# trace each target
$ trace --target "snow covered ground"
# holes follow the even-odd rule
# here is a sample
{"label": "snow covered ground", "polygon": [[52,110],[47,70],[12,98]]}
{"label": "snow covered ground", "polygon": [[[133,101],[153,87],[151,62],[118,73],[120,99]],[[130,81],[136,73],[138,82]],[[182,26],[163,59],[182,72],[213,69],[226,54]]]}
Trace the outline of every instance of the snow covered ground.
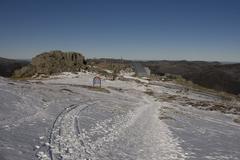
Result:
{"label": "snow covered ground", "polygon": [[[196,109],[183,101],[187,98],[194,100],[217,101],[218,97],[189,91],[188,93],[178,93],[179,87],[171,84],[152,84],[143,79],[138,84],[132,76],[127,74],[128,81],[120,81],[122,80],[111,81],[103,79],[102,83],[105,90],[91,90],[92,78],[97,75],[94,73],[80,73],[76,74],[68,73],[64,73],[44,80],[18,81],[14,81],[4,78],[0,78],[0,155],[0,160],[52,159],[53,160],[61,159],[68,160],[82,159],[103,160],[117,160],[121,159],[144,160],[148,159],[155,160],[202,159],[219,160],[224,159],[240,159],[240,125],[234,122],[233,119],[237,115],[225,114],[216,111],[212,112]],[[144,93],[147,91],[152,91],[154,96]],[[168,97],[169,95],[179,97],[174,99]]]}

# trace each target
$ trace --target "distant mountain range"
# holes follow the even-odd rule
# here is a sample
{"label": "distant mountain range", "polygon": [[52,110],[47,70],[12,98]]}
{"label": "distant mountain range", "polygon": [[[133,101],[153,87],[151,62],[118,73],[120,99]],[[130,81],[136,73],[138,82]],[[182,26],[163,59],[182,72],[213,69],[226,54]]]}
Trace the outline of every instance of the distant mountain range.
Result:
{"label": "distant mountain range", "polygon": [[184,78],[202,86],[213,89],[221,91],[223,91],[235,94],[240,94],[240,63],[235,63],[237,64],[232,63],[224,64],[220,62],[213,62],[193,61],[149,61],[143,63],[150,68],[152,72],[152,73],[159,74],[168,73],[180,75]]}
{"label": "distant mountain range", "polygon": [[229,62],[225,61],[227,62],[219,62],[222,64],[240,64],[240,62]]}
{"label": "distant mountain range", "polygon": [[10,77],[14,72],[17,69],[19,69],[23,67],[24,66],[28,65],[31,62],[28,60],[18,60],[8,59],[0,57],[0,76],[6,77]]}
{"label": "distant mountain range", "polygon": [[[216,62],[194,61],[169,61],[165,60],[157,61],[135,61],[119,59],[106,59],[103,58],[99,59],[88,59],[86,63],[91,64],[102,66],[106,65],[113,66],[112,64],[126,65],[129,66],[135,62],[141,63],[144,67],[145,66],[149,67],[152,73],[158,75],[162,75],[166,73],[180,75],[187,80],[191,81],[196,84],[198,84],[202,86],[220,91],[224,91],[230,93],[236,94],[240,94],[240,63],[226,62]],[[9,77],[13,75],[14,71],[30,64],[30,60],[15,60],[3,58],[0,57],[0,76]]]}

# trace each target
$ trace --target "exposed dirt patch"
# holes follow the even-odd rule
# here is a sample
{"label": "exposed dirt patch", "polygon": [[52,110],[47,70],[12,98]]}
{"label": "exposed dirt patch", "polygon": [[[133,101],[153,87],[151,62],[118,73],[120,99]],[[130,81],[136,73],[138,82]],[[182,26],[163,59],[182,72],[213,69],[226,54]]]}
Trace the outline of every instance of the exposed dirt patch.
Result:
{"label": "exposed dirt patch", "polygon": [[[85,88],[93,91],[97,91],[106,93],[110,93],[110,91],[105,88],[99,87],[95,87],[87,85],[82,85],[72,84],[58,83],[50,83],[53,85],[71,86]],[[74,92],[68,89],[62,89],[65,91],[74,93]]]}
{"label": "exposed dirt patch", "polygon": [[204,110],[215,111],[219,111],[223,113],[227,113],[240,115],[240,107],[239,102],[231,101],[221,101],[215,102],[205,101],[201,101],[190,99],[188,99],[182,102],[180,102],[184,105],[190,105],[196,108]]}
{"label": "exposed dirt patch", "polygon": [[151,89],[147,89],[144,93],[146,93],[148,95],[153,96],[154,94],[154,93]]}
{"label": "exposed dirt patch", "polygon": [[15,83],[9,82],[7,83],[10,85],[15,85]]}
{"label": "exposed dirt patch", "polygon": [[95,91],[107,93],[110,93],[110,91],[104,88],[98,87],[89,86],[85,85],[81,85],[81,87],[86,88],[90,90]]}
{"label": "exposed dirt patch", "polygon": [[160,115],[162,116],[159,116],[159,119],[162,120],[172,120],[176,121],[177,120],[169,116]]}
{"label": "exposed dirt patch", "polygon": [[213,111],[219,111],[223,113],[235,114],[240,115],[240,103],[237,101],[232,100],[230,101],[221,101],[223,100],[216,101],[204,101],[192,99],[186,97],[179,101],[180,104],[185,105],[189,105],[196,108],[204,110]]}
{"label": "exposed dirt patch", "polygon": [[125,91],[121,88],[119,88],[110,86],[108,88],[119,92],[123,92]]}
{"label": "exposed dirt patch", "polygon": [[62,92],[74,93],[72,90],[64,88],[64,89],[59,90]]}
{"label": "exposed dirt patch", "polygon": [[169,115],[173,115],[171,114],[173,113],[177,114],[179,112],[174,109],[169,107],[162,106],[164,107],[159,108],[159,118],[158,116],[159,120],[172,120],[176,121],[176,119]]}
{"label": "exposed dirt patch", "polygon": [[236,123],[240,124],[240,117],[236,118],[232,121],[234,121]]}

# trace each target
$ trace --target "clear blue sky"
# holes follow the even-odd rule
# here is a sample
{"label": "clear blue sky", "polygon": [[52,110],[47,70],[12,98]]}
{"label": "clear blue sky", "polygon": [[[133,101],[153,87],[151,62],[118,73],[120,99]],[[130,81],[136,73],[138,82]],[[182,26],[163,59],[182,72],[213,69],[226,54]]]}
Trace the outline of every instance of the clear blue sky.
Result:
{"label": "clear blue sky", "polygon": [[0,57],[28,59],[42,52],[56,49],[66,51],[73,51],[82,52],[87,58],[96,57],[100,57],[138,59],[147,59],[156,60],[160,59],[179,60],[185,59],[189,60],[228,61],[236,61],[240,62],[240,0],[134,0],[31,0],[0,0]]}

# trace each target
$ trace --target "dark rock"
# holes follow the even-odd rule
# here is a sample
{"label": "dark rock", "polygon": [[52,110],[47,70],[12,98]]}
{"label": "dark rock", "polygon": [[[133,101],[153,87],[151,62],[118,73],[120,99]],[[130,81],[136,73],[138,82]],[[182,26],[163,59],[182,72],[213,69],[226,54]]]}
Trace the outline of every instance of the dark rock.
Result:
{"label": "dark rock", "polygon": [[34,75],[35,74],[43,74],[50,75],[54,73],[69,72],[77,72],[86,67],[86,63],[83,55],[79,53],[75,52],[71,52],[53,51],[49,51],[51,52],[46,52],[39,55],[38,55],[32,59],[32,61],[31,65],[28,65],[28,66],[16,71],[15,73],[15,77],[29,77]]}

